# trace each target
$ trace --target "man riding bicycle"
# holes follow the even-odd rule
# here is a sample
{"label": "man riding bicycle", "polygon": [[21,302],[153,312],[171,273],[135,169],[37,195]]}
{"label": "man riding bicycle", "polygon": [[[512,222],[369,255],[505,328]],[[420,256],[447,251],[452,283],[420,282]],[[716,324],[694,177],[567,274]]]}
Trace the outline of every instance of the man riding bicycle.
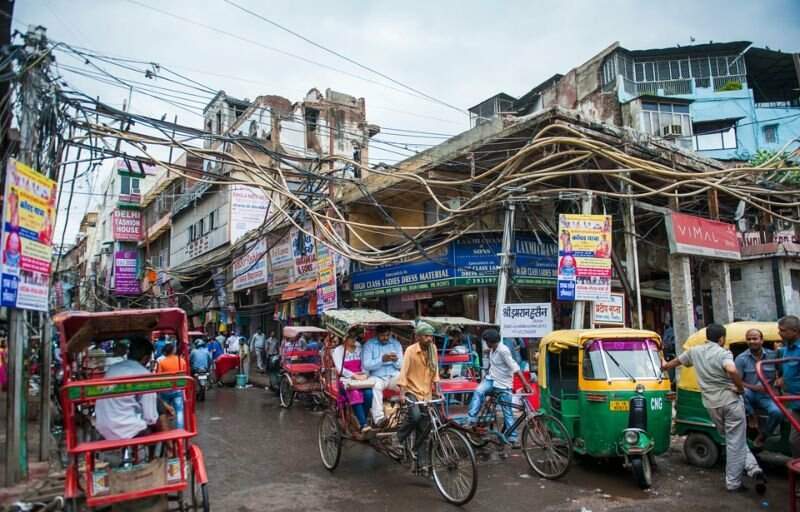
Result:
{"label": "man riding bicycle", "polygon": [[438,365],[436,347],[433,343],[434,328],[427,323],[419,322],[415,329],[415,336],[416,342],[406,349],[402,359],[403,363],[397,380],[397,384],[401,391],[401,401],[408,400],[408,412],[405,423],[400,427],[397,433],[397,440],[401,446],[412,432],[416,433],[413,449],[417,457],[416,471],[428,466],[427,443],[423,442],[428,433],[429,423],[429,417],[421,411],[420,406],[415,402],[431,400],[434,383],[439,382]]}
{"label": "man riding bicycle", "polygon": [[[504,419],[504,432],[509,430],[514,422],[513,410],[511,406],[512,398],[511,394],[514,375],[518,375],[526,393],[532,393],[532,388],[522,373],[518,364],[514,359],[509,348],[501,342],[500,335],[496,329],[488,329],[481,334],[483,340],[489,348],[489,368],[486,376],[474,393],[469,405],[468,413],[467,426],[477,424],[477,416],[488,393],[494,393],[502,408]],[[515,430],[508,442],[515,443],[517,434]]]}

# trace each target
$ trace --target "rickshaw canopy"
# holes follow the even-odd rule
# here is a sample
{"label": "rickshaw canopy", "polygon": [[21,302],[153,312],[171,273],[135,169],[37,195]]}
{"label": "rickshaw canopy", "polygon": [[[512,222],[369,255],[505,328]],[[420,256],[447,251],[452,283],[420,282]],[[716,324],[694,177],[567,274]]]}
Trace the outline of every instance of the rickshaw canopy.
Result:
{"label": "rickshaw canopy", "polygon": [[368,309],[344,309],[342,310],[333,310],[324,312],[323,317],[323,324],[329,331],[338,336],[344,337],[351,328],[356,326],[367,327],[375,327],[381,325],[413,327],[412,321],[398,319],[387,314],[380,310]]}
{"label": "rickshaw canopy", "polygon": [[[726,331],[725,342],[725,348],[729,350],[732,343],[740,343],[746,341],[745,336],[747,332],[752,329],[757,329],[762,332],[764,341],[773,342],[782,341],[778,331],[778,327],[777,322],[768,322],[742,321],[725,324]],[[678,388],[699,392],[700,391],[697,381],[696,374],[693,368],[681,367],[678,382]],[[703,344],[707,342],[706,329],[704,328],[688,337],[683,346],[684,351]]]}
{"label": "rickshaw canopy", "polygon": [[107,312],[69,312],[59,313],[53,320],[60,337],[61,350],[63,354],[81,352],[87,348],[94,342],[124,336],[141,335],[149,338],[152,332],[161,330],[175,333],[179,343],[185,343],[188,329],[186,314],[181,308],[165,308],[163,309],[137,310],[119,310]]}
{"label": "rickshaw canopy", "polygon": [[439,334],[444,334],[449,329],[453,327],[461,328],[470,327],[490,327],[494,325],[489,323],[478,321],[463,317],[452,316],[430,317],[424,316],[419,318],[420,321],[427,323],[433,327]]}
{"label": "rickshaw canopy", "polygon": [[287,326],[283,328],[283,336],[289,338],[293,338],[301,334],[324,334],[328,332],[326,330],[318,327],[310,326]]}
{"label": "rickshaw canopy", "polygon": [[632,339],[643,338],[655,340],[661,347],[661,339],[659,335],[653,331],[627,328],[601,328],[601,329],[557,330],[545,335],[541,340],[539,346],[540,353],[549,352],[559,352],[565,349],[572,348],[581,348],[586,343],[598,339]]}

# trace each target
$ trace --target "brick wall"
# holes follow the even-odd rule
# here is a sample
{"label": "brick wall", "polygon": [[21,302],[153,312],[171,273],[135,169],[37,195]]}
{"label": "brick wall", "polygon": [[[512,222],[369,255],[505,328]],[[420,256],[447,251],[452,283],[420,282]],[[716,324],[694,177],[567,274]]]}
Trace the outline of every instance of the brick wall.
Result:
{"label": "brick wall", "polygon": [[[748,261],[741,264],[731,264],[732,276],[731,282],[733,295],[734,309],[734,315],[736,319],[767,321],[776,321],[777,311],[773,278],[772,260]],[[736,269],[741,270],[741,279],[736,280],[732,278],[738,277]]]}

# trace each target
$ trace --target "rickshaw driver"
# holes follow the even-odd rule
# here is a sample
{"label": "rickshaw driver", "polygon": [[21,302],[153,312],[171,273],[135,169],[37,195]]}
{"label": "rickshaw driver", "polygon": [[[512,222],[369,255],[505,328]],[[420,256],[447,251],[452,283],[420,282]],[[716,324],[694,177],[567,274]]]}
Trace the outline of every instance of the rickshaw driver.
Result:
{"label": "rickshaw driver", "polygon": [[[149,433],[150,429],[158,423],[157,396],[156,392],[138,395],[133,395],[97,400],[95,407],[96,423],[96,429],[106,440],[130,439]],[[112,365],[105,374],[105,378],[110,378],[151,375],[147,368],[152,352],[152,345],[148,339],[141,337],[132,337],[130,341],[127,360]]]}
{"label": "rickshaw driver", "polygon": [[399,341],[391,335],[391,329],[383,324],[376,329],[377,337],[369,340],[363,347],[362,361],[364,370],[368,372],[370,377],[375,378],[376,383],[373,389],[373,401],[371,409],[374,425],[379,428],[383,426],[385,419],[383,407],[383,389],[398,389],[397,379],[400,373],[403,361],[403,349]]}
{"label": "rickshaw driver", "polygon": [[762,495],[766,490],[766,480],[764,474],[747,445],[745,408],[742,397],[744,386],[735,365],[731,352],[724,348],[726,331],[724,326],[717,324],[709,324],[706,328],[707,343],[685,351],[672,361],[662,363],[662,372],[682,365],[694,367],[701,392],[702,402],[719,432],[724,436],[726,449],[726,461],[725,478],[727,491],[740,492],[746,490],[741,478],[745,472],[757,482],[756,489]]}
{"label": "rickshaw driver", "polygon": [[423,468],[427,466],[429,454],[427,453],[425,439],[429,421],[428,414],[422,414],[419,405],[413,402],[431,400],[432,396],[433,385],[439,381],[438,364],[435,345],[433,341],[434,330],[432,326],[424,322],[419,322],[415,328],[415,336],[416,342],[406,349],[397,383],[401,391],[400,399],[404,403],[406,399],[413,401],[408,406],[408,414],[405,422],[398,430],[396,440],[401,447],[412,431],[416,432],[413,449],[416,456],[416,468]]}
{"label": "rickshaw driver", "polygon": [[[482,340],[489,346],[489,367],[487,376],[480,384],[474,393],[469,405],[467,425],[474,425],[477,421],[477,415],[488,393],[494,392],[499,400],[503,402],[502,408],[504,419],[504,430],[508,430],[512,426],[514,421],[513,410],[510,405],[512,401],[511,393],[514,375],[518,376],[526,393],[531,393],[532,389],[517,363],[514,359],[507,345],[501,343],[500,335],[496,329],[488,329],[482,333]],[[508,441],[512,443],[516,442],[516,431]]]}
{"label": "rickshaw driver", "polygon": [[[768,417],[764,432],[760,431],[758,435],[753,441],[753,445],[758,448],[762,447],[767,437],[775,432],[783,418],[783,414],[764,389],[760,382],[756,373],[756,363],[761,360],[768,360],[777,358],[775,352],[763,347],[763,333],[758,329],[753,328],[746,331],[745,338],[748,343],[749,349],[738,355],[735,360],[737,370],[742,379],[745,388],[744,399],[745,407],[748,418],[752,417],[758,410],[766,412]],[[774,364],[770,365],[763,365],[764,374],[772,384],[775,380],[777,369]]]}

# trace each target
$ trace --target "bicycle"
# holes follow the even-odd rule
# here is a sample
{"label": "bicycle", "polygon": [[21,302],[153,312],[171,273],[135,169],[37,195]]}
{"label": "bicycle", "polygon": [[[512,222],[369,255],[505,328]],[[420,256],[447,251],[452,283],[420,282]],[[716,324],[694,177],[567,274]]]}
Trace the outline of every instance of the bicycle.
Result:
{"label": "bicycle", "polygon": [[[346,439],[368,443],[374,448],[399,463],[412,464],[417,475],[431,475],[438,491],[449,502],[461,506],[473,498],[478,485],[477,465],[473,449],[467,438],[445,419],[441,409],[444,399],[436,398],[425,401],[416,401],[406,398],[404,404],[396,409],[387,419],[388,426],[365,436],[356,430],[348,407],[335,407],[322,417],[319,434],[320,452],[324,466],[331,471],[338,465],[342,441]],[[423,466],[417,463],[415,449],[415,433],[410,434],[404,441],[404,447],[397,446],[393,439],[408,414],[408,407],[413,404],[420,406],[421,412],[428,417],[427,425],[422,435],[423,439],[420,449],[427,449],[428,460]],[[398,403],[399,399],[393,398],[389,403]]]}
{"label": "bicycle", "polygon": [[[512,444],[510,440],[520,427],[524,425],[521,435],[521,448],[531,469],[543,478],[554,479],[562,477],[569,469],[572,457],[572,443],[570,433],[561,421],[554,417],[534,409],[526,398],[531,394],[522,393],[514,395],[522,398],[521,405],[498,398],[493,391],[488,394],[478,414],[477,423],[471,426],[463,425],[454,420],[449,421],[451,425],[463,434],[474,447],[481,448],[490,443],[504,447]],[[497,429],[496,424],[505,425],[502,413],[498,416],[497,405],[508,407],[520,413],[509,428]]]}

